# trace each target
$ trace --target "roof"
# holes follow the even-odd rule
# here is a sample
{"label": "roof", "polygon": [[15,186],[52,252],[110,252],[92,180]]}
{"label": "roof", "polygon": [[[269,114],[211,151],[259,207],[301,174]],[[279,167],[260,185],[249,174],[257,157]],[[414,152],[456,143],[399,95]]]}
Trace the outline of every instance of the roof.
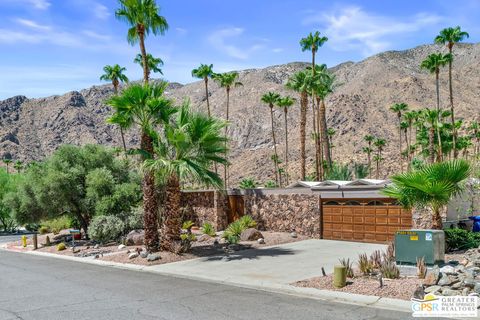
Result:
{"label": "roof", "polygon": [[389,180],[367,179],[357,179],[352,181],[336,180],[314,181],[299,181],[291,184],[286,188],[311,188],[316,190],[323,189],[340,189],[349,187],[372,186],[383,187],[391,182]]}

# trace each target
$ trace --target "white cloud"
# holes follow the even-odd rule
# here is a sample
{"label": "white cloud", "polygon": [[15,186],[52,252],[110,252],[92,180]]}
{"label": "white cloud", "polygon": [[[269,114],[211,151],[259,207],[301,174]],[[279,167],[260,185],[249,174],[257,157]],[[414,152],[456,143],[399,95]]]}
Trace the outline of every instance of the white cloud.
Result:
{"label": "white cloud", "polygon": [[44,10],[48,8],[51,4],[49,1],[45,0],[28,0],[28,2],[32,4],[35,8],[42,10]]}
{"label": "white cloud", "polygon": [[233,38],[237,38],[244,33],[244,28],[226,28],[215,31],[211,34],[208,39],[211,44],[218,50],[234,58],[240,59],[244,60],[249,58],[252,53],[265,47],[264,44],[259,43],[248,46],[242,48],[227,42],[232,41]]}
{"label": "white cloud", "polygon": [[88,37],[99,40],[103,40],[106,41],[111,39],[111,37],[107,35],[100,34],[94,31],[90,30],[83,30],[82,33]]}
{"label": "white cloud", "polygon": [[31,20],[19,18],[15,19],[16,22],[24,26],[28,27],[32,29],[39,30],[45,30],[43,31],[51,30],[51,27],[46,25],[42,25],[32,20]]}
{"label": "white cloud", "polygon": [[48,0],[0,0],[0,5],[4,3],[10,4],[21,5],[26,5],[30,8],[32,8],[40,10],[44,10],[48,9],[51,5],[51,2]]}
{"label": "white cloud", "polygon": [[303,24],[310,25],[320,25],[325,28],[324,33],[329,39],[328,45],[337,51],[360,50],[364,56],[366,56],[392,48],[395,44],[395,36],[402,36],[410,34],[436,24],[443,19],[436,15],[421,13],[416,15],[409,19],[401,20],[392,17],[379,15],[367,12],[359,7],[348,7],[335,12],[310,15],[303,20]]}
{"label": "white cloud", "polygon": [[96,17],[103,20],[107,19],[111,14],[110,15],[110,10],[105,6],[103,4],[95,3],[93,10]]}
{"label": "white cloud", "polygon": [[178,27],[176,28],[175,29],[175,30],[178,34],[182,36],[187,34],[188,30],[184,28]]}
{"label": "white cloud", "polygon": [[283,52],[285,50],[282,48],[274,48],[272,51],[272,52],[277,53]]}

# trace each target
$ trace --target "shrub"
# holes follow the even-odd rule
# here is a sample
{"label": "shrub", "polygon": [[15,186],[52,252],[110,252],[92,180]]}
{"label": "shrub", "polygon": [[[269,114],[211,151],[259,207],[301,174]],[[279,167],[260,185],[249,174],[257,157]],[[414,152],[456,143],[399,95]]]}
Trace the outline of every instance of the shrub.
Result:
{"label": "shrub", "polygon": [[358,266],[363,275],[368,275],[374,270],[371,260],[369,260],[367,254],[365,253],[359,255]]}
{"label": "shrub", "polygon": [[197,240],[195,234],[191,233],[184,233],[180,235],[181,242],[180,251],[177,253],[187,252],[191,247],[191,243]]}
{"label": "shrub", "polygon": [[460,250],[464,250],[473,248],[477,248],[480,244],[480,236],[473,232],[458,228],[451,229],[446,229],[445,231],[446,251]]}
{"label": "shrub", "polygon": [[278,187],[275,181],[269,180],[270,181],[266,181],[264,185],[265,188],[272,188],[270,189],[276,188]]}
{"label": "shrub", "polygon": [[182,225],[182,229],[187,230],[192,230],[190,229],[194,226],[194,222],[190,220],[186,220],[188,221],[184,221]]}
{"label": "shrub", "polygon": [[420,258],[417,257],[416,260],[417,271],[417,275],[419,279],[425,279],[425,278],[427,271],[427,266],[426,268],[424,257]]}
{"label": "shrub", "polygon": [[400,276],[400,271],[394,261],[383,261],[382,266],[381,264],[380,270],[382,277],[390,279],[398,279]]}
{"label": "shrub", "polygon": [[382,255],[380,251],[381,250],[376,250],[371,254],[370,258],[370,262],[373,268],[380,268],[380,267],[382,263]]}
{"label": "shrub", "polygon": [[236,244],[240,241],[240,237],[235,235],[227,235],[225,238],[228,243],[231,244]]}
{"label": "shrub", "polygon": [[384,259],[390,261],[395,261],[395,247],[394,242],[389,242],[386,253],[384,253]]}
{"label": "shrub", "polygon": [[346,268],[346,276],[349,278],[353,278],[354,276],[353,266],[353,262],[352,261],[351,263],[349,258],[347,259],[339,259],[340,264]]}
{"label": "shrub", "polygon": [[39,228],[38,229],[39,234],[43,235],[49,233],[50,233],[50,231],[49,227],[45,226],[42,226]]}
{"label": "shrub", "polygon": [[132,209],[131,214],[127,217],[126,222],[126,226],[125,233],[127,233],[133,230],[143,229],[143,209],[142,207],[139,207]]}
{"label": "shrub", "polygon": [[62,251],[66,249],[66,247],[65,243],[61,242],[63,243],[59,243],[56,248],[58,252],[59,251]]}
{"label": "shrub", "polygon": [[257,224],[255,220],[249,215],[245,215],[238,220],[241,225],[244,229],[251,228],[253,228],[257,226]]}
{"label": "shrub", "polygon": [[257,183],[254,179],[250,178],[246,178],[242,180],[241,180],[239,184],[239,188],[242,189],[253,189],[257,187]]}
{"label": "shrub", "polygon": [[104,243],[117,240],[121,236],[125,226],[124,224],[118,217],[106,215],[108,216],[98,216],[94,217],[90,225],[89,230],[89,234],[92,239],[100,242]]}
{"label": "shrub", "polygon": [[36,223],[29,223],[31,224],[27,224],[24,226],[26,230],[30,232],[34,232],[39,231],[40,225]]}
{"label": "shrub", "polygon": [[66,216],[62,216],[57,218],[49,220],[46,220],[41,223],[42,227],[44,227],[48,228],[49,232],[54,232],[52,233],[57,234],[62,230],[70,228],[72,224],[72,222],[70,218]]}
{"label": "shrub", "polygon": [[202,233],[211,236],[209,237],[214,237],[216,234],[215,230],[212,224],[211,224],[207,222],[205,223],[204,223],[201,229]]}

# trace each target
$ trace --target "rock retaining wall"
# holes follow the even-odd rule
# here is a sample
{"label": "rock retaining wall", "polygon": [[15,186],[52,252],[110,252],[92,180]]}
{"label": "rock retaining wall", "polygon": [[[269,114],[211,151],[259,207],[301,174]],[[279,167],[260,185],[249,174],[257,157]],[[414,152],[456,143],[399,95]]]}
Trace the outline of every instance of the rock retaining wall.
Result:
{"label": "rock retaining wall", "polygon": [[181,201],[184,215],[184,220],[192,220],[196,225],[200,226],[206,222],[212,223],[216,230],[221,230],[225,228],[227,224],[226,207],[226,197],[223,193],[216,191],[186,191],[182,193]]}

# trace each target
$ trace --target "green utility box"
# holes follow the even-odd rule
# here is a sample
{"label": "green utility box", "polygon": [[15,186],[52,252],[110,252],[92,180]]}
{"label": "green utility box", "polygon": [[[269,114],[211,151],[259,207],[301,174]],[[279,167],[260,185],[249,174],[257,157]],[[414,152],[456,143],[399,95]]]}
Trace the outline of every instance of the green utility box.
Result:
{"label": "green utility box", "polygon": [[405,230],[397,231],[395,235],[395,256],[397,264],[411,264],[415,265],[417,257],[419,258],[424,257],[426,265],[431,265],[444,263],[445,249],[445,235],[443,230],[427,230],[414,229],[410,230]]}

